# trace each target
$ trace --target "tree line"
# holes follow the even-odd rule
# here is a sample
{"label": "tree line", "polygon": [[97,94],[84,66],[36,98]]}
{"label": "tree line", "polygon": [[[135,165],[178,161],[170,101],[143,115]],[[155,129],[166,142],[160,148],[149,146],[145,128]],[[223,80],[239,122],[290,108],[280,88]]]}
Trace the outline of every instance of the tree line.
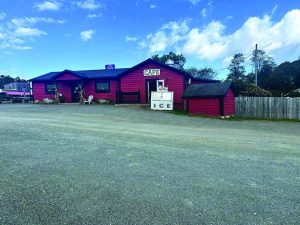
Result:
{"label": "tree line", "polygon": [[0,89],[3,89],[5,84],[7,84],[15,82],[26,82],[26,80],[21,78],[17,76],[18,77],[13,77],[9,75],[0,75]]}
{"label": "tree line", "polygon": [[[241,53],[234,54],[228,67],[229,72],[225,80],[231,80],[235,91],[237,95],[252,96],[300,96],[300,58],[293,62],[285,62],[277,66],[273,57],[269,56],[265,51],[259,49],[256,51],[254,50],[250,56],[249,55],[253,71],[255,71],[255,65],[257,69],[257,87],[255,84],[255,72],[246,73],[245,63],[246,57]],[[181,54],[177,54],[170,52],[169,54],[161,56],[157,55],[152,56],[153,59],[161,63],[168,63],[169,60],[177,69],[187,72],[196,78],[215,79],[218,74],[212,67],[197,68],[195,67],[185,68],[186,58]]]}
{"label": "tree line", "polygon": [[[277,65],[272,57],[262,50],[257,50],[257,52],[253,51],[250,57],[251,64],[254,70],[256,64],[258,73],[257,80],[258,86],[255,85],[255,72],[246,73],[245,64],[246,57],[242,53],[238,53],[233,56],[230,64],[227,68],[229,72],[226,79],[232,81],[234,89],[237,95],[252,96],[300,96],[300,58],[292,62],[285,62],[279,65]],[[162,56],[156,55],[152,56],[153,59],[164,64],[173,64],[176,68],[189,74],[196,78],[209,79],[215,79],[218,75],[217,71],[210,67],[197,68],[193,67],[185,68],[186,58],[181,54],[176,54],[170,51],[170,53]],[[18,77],[14,77],[7,75],[0,75],[0,89],[4,89],[4,84],[11,83],[17,81],[27,81]]]}

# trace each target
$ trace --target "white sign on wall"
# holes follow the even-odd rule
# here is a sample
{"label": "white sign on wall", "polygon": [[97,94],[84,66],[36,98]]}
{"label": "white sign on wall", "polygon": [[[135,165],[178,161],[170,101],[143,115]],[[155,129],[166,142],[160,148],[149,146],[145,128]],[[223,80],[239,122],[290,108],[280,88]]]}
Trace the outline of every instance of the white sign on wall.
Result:
{"label": "white sign on wall", "polygon": [[151,109],[154,110],[173,110],[173,92],[151,92]]}
{"label": "white sign on wall", "polygon": [[159,76],[160,74],[160,69],[145,69],[144,72],[144,76]]}

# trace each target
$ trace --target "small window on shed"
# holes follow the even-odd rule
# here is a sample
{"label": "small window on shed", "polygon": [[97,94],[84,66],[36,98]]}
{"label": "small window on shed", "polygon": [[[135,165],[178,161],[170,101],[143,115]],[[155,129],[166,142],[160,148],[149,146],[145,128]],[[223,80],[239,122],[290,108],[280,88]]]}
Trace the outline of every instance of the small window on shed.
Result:
{"label": "small window on shed", "polygon": [[97,93],[109,93],[110,91],[110,81],[96,81],[95,84],[95,89]]}
{"label": "small window on shed", "polygon": [[46,94],[55,94],[56,86],[56,84],[54,83],[46,83],[45,86],[45,90]]}

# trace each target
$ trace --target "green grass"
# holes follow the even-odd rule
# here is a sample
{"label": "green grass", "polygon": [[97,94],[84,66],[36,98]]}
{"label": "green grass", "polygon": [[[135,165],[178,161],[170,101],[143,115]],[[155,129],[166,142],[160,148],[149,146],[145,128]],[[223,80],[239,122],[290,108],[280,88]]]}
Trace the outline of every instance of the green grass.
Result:
{"label": "green grass", "polygon": [[[234,121],[246,121],[250,120],[255,121],[264,121],[283,122],[298,122],[299,124],[300,120],[298,119],[287,119],[281,118],[283,119],[275,118],[268,118],[250,117],[231,116],[229,117],[217,117],[202,115],[190,115],[194,117],[207,118],[216,119]],[[164,112],[169,113],[182,116],[187,116],[189,115],[187,111],[183,110],[174,110],[172,111],[166,111]]]}
{"label": "green grass", "polygon": [[0,224],[109,224],[116,225],[173,224],[177,225],[206,224],[300,224],[300,124],[287,122],[273,123],[262,121],[241,121],[219,120],[207,118],[178,116],[170,113],[155,112],[136,107],[116,107],[109,105],[9,105],[1,104],[0,112]]}

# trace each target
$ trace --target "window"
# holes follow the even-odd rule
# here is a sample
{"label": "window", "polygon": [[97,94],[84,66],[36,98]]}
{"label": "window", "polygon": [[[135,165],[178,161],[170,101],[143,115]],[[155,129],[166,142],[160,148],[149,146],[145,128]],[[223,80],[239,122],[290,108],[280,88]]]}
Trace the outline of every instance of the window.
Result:
{"label": "window", "polygon": [[45,86],[45,93],[48,94],[52,94],[50,95],[55,94],[56,86],[56,84],[54,83],[46,83]]}
{"label": "window", "polygon": [[95,89],[97,93],[109,93],[110,91],[110,81],[96,81],[95,84]]}

